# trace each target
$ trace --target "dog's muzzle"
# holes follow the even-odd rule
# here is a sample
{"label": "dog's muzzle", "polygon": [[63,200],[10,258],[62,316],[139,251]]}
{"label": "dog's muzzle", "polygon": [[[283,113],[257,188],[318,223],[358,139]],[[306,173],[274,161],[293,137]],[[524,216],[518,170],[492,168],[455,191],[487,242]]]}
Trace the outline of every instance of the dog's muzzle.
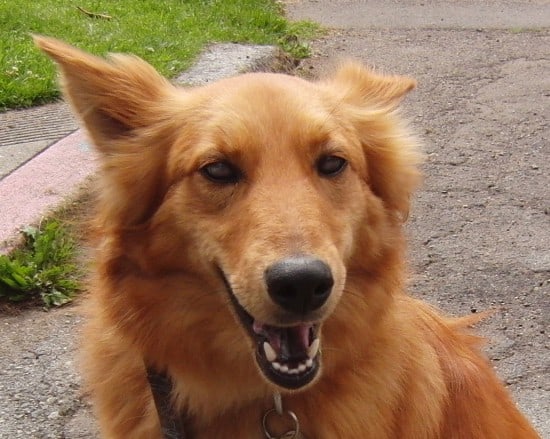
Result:
{"label": "dog's muzzle", "polygon": [[319,316],[318,310],[328,301],[334,282],[331,270],[326,263],[313,257],[300,256],[281,260],[268,267],[264,273],[267,290],[270,297],[287,317],[285,323],[274,324],[261,321],[253,316],[240,304],[223,272],[222,275],[237,316],[256,346],[256,360],[265,377],[278,386],[290,389],[298,389],[310,383],[317,375],[320,369],[320,322],[311,316]]}

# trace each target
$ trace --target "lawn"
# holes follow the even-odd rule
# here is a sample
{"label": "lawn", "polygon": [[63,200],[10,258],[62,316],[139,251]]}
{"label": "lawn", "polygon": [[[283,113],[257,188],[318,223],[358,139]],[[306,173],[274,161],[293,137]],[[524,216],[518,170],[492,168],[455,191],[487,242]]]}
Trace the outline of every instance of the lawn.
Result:
{"label": "lawn", "polygon": [[273,44],[286,41],[296,41],[292,37],[311,31],[314,26],[307,23],[290,23],[284,18],[281,7],[277,2],[268,0],[81,0],[77,2],[66,0],[0,0],[0,112],[10,108],[26,107],[50,101],[58,97],[54,65],[33,46],[30,34],[35,33],[57,37],[100,56],[108,52],[126,52],[133,53],[147,60],[166,76],[171,77],[187,68],[206,43],[214,42],[246,42],[262,44]]}

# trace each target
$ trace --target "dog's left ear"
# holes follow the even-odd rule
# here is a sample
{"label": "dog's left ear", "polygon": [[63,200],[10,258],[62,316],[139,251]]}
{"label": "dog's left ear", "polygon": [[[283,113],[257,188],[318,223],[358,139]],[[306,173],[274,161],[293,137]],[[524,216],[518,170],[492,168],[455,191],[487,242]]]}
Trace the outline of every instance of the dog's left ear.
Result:
{"label": "dog's left ear", "polygon": [[154,106],[170,93],[172,86],[153,67],[139,58],[131,55],[113,54],[107,59],[94,56],[53,38],[35,35],[33,37],[36,45],[56,62],[61,72],[61,82],[64,93],[69,99],[76,113],[82,120],[99,151],[103,153],[123,153],[127,151],[113,150],[112,141],[124,136],[138,128],[150,125],[155,117]]}
{"label": "dog's left ear", "polygon": [[64,94],[69,99],[76,114],[82,121],[96,149],[100,154],[101,169],[104,175],[101,196],[105,206],[102,210],[106,217],[105,224],[112,226],[135,226],[143,223],[152,215],[159,204],[166,186],[165,158],[171,145],[170,137],[149,128],[173,119],[166,103],[174,94],[175,88],[150,65],[135,56],[115,54],[105,59],[87,53],[53,38],[34,36],[35,44],[56,62],[61,73],[61,82]]}
{"label": "dog's left ear", "polygon": [[342,93],[342,99],[350,103],[362,106],[366,104],[387,109],[394,109],[408,93],[416,87],[416,81],[408,77],[392,75],[385,75],[379,74],[357,62],[348,62],[338,69],[331,79],[331,82],[338,85]]}
{"label": "dog's left ear", "polygon": [[331,78],[324,82],[330,88],[332,93],[341,104],[347,117],[355,126],[364,148],[368,172],[368,183],[374,193],[381,198],[389,209],[398,214],[404,221],[408,217],[410,196],[421,180],[418,166],[422,160],[416,140],[409,132],[404,122],[399,119],[395,113],[398,106],[408,92],[415,88],[417,82],[409,77],[382,75],[358,63],[350,62],[341,67]]}

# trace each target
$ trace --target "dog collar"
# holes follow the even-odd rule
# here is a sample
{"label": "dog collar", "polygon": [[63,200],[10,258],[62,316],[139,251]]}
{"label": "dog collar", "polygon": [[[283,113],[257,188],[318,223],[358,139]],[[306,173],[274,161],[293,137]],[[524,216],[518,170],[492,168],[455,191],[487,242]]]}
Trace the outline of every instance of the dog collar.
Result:
{"label": "dog collar", "polygon": [[[161,428],[163,439],[190,439],[185,426],[187,419],[174,412],[170,395],[172,391],[172,381],[165,373],[161,373],[152,368],[147,368],[147,377],[153,396]],[[273,397],[274,407],[266,411],[262,419],[262,428],[266,439],[305,439],[300,430],[300,425],[297,415],[292,411],[283,409],[281,393],[274,392]],[[286,418],[287,422],[290,426],[289,430],[281,435],[276,435],[272,434],[269,427],[270,419],[276,416]]]}
{"label": "dog collar", "polygon": [[173,408],[171,399],[172,385],[172,381],[165,373],[161,373],[152,368],[147,368],[147,376],[154,400],[161,428],[163,439],[191,439],[187,433],[185,426],[187,419],[183,418],[176,413]]}
{"label": "dog collar", "polygon": [[[273,393],[274,407],[266,411],[262,419],[262,425],[264,433],[266,439],[305,439],[300,430],[300,426],[298,418],[295,413],[289,410],[283,410],[281,394],[277,391]],[[269,427],[269,419],[273,416],[277,416],[287,418],[291,425],[291,429],[281,435],[276,436],[271,433]]]}

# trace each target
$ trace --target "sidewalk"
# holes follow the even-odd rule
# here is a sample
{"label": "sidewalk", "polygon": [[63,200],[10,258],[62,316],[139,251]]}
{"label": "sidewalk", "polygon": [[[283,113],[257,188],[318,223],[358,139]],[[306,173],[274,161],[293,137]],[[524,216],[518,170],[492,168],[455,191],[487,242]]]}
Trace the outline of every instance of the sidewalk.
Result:
{"label": "sidewalk", "polygon": [[[98,437],[93,416],[80,391],[80,381],[76,363],[76,347],[81,319],[74,305],[46,312],[39,310],[30,310],[16,316],[0,315],[0,439],[94,439]],[[0,161],[2,165],[0,177],[0,242],[16,238],[18,229],[35,221],[73,195],[78,188],[96,169],[94,154],[82,130],[73,131],[77,125],[64,103],[58,103],[43,107],[0,114]],[[202,55],[193,68],[178,77],[176,81],[182,84],[202,84],[250,70],[269,68],[279,54],[278,49],[271,46],[247,46],[232,44],[214,45]],[[9,247],[0,245],[0,252]]]}

